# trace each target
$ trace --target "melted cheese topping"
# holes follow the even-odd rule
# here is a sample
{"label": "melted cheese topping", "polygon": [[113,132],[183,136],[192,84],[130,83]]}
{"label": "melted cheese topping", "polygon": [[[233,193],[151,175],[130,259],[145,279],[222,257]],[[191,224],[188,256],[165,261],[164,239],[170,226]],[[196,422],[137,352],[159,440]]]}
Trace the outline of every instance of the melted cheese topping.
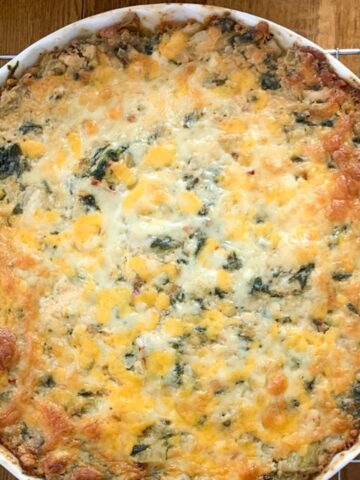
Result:
{"label": "melted cheese topping", "polygon": [[[17,352],[1,371],[2,441],[17,454],[26,469],[53,479],[146,478],[213,480],[304,479],[321,469],[332,453],[344,447],[356,436],[353,391],[359,366],[358,225],[351,194],[338,193],[348,166],[341,171],[341,153],[358,151],[352,133],[351,112],[356,112],[349,96],[320,76],[312,53],[294,50],[286,56],[262,25],[248,31],[225,17],[206,26],[197,23],[158,32],[148,53],[131,43],[131,29],[109,29],[76,49],[44,57],[39,75],[2,94],[0,106],[1,244],[1,288],[5,301],[0,322],[17,337]],[[118,39],[126,32],[129,36],[127,50]]]}

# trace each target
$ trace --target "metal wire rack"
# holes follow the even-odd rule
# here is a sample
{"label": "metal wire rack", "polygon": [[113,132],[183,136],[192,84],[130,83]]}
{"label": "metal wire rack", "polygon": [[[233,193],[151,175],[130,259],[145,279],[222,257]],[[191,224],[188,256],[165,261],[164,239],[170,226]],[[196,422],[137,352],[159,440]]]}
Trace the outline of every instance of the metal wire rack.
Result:
{"label": "metal wire rack", "polygon": [[[344,471],[342,470],[340,471],[339,471],[336,477],[333,477],[333,480],[337,479],[335,480],[356,480],[358,479],[354,476],[357,474],[351,476],[351,477],[348,475],[347,474],[345,478]],[[354,464],[360,464],[360,459],[356,459],[349,463]]]}
{"label": "metal wire rack", "polygon": [[[337,48],[333,49],[327,49],[326,51],[329,53],[333,55],[338,59],[343,55],[352,55],[356,56],[356,54],[359,58],[359,63],[360,61],[360,48],[350,48],[346,49]],[[10,60],[15,57],[15,55],[9,54],[0,54],[0,60],[6,61]]]}
{"label": "metal wire rack", "polygon": [[[349,48],[345,49],[340,48],[328,49],[327,48],[326,52],[334,56],[341,61],[341,56],[357,56],[359,61],[359,70],[360,68],[360,48]],[[15,57],[15,55],[9,54],[0,54],[0,61],[9,61]],[[341,470],[337,475],[336,480],[346,480],[346,479],[351,480],[356,480],[355,477],[351,478],[347,476],[346,478]],[[351,463],[356,464],[360,464],[360,457],[352,461]]]}
{"label": "metal wire rack", "polygon": [[327,52],[333,55],[338,59],[340,59],[340,56],[343,55],[359,55],[359,62],[360,60],[360,48],[344,49],[337,48],[333,49],[330,49],[326,50]]}

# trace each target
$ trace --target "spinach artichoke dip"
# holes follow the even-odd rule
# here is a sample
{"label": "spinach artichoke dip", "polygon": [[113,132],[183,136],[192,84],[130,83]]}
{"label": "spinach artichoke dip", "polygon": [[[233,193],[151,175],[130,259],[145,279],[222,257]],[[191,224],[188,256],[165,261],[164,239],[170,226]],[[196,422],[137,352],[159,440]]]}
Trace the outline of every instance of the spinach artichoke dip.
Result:
{"label": "spinach artichoke dip", "polygon": [[229,15],[210,17],[204,22],[163,22],[150,32],[134,13],[121,22],[45,55],[19,79],[9,78],[0,94],[0,441],[17,457],[25,473],[52,480],[311,480],[324,469],[336,452],[349,448],[358,437],[360,410],[360,93],[333,72],[322,53],[308,47],[282,48],[264,21],[251,28],[236,22]]}

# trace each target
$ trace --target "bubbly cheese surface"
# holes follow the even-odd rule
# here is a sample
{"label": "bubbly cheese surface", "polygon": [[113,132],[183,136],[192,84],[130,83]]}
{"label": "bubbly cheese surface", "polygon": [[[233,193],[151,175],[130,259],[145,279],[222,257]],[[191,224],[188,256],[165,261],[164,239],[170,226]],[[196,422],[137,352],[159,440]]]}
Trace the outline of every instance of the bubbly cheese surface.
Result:
{"label": "bubbly cheese surface", "polygon": [[297,47],[283,52],[263,22],[250,30],[227,17],[209,19],[207,24],[163,25],[155,32],[145,31],[135,17],[74,43],[65,50],[46,54],[36,68],[0,94],[0,439],[19,459],[25,471],[51,479],[103,480],[297,480],[313,478],[336,452],[352,444],[357,436],[360,401],[359,195],[360,187],[360,122],[358,93],[334,75],[318,52]]}

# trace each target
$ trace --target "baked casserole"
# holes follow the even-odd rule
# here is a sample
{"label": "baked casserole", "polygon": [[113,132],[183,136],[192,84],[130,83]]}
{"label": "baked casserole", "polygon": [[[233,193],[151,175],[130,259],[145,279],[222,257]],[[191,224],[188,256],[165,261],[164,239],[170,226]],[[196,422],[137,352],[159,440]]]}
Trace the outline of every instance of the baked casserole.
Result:
{"label": "baked casserole", "polygon": [[335,453],[350,447],[358,438],[360,409],[360,199],[360,93],[333,72],[322,53],[307,47],[282,48],[264,21],[250,28],[225,15],[209,17],[206,21],[162,22],[153,32],[145,28],[134,13],[120,23],[73,42],[66,48],[47,53],[19,79],[10,78],[0,95],[0,442],[13,452],[26,472],[51,480],[310,480],[323,470]]}

